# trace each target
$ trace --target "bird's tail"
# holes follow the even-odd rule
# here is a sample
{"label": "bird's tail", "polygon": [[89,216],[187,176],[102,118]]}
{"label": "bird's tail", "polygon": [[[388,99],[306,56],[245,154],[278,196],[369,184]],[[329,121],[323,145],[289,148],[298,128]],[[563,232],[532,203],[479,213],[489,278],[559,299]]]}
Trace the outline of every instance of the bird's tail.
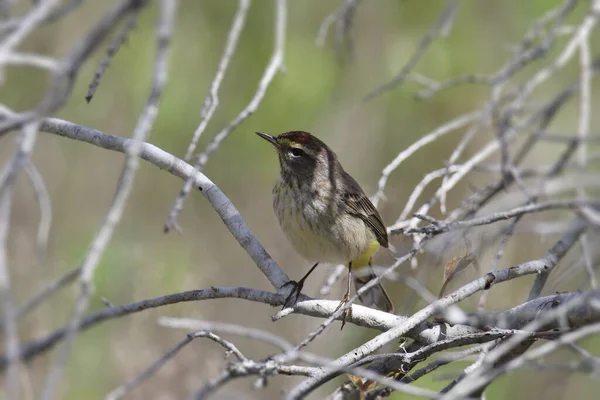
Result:
{"label": "bird's tail", "polygon": [[[359,298],[361,303],[367,306],[374,306],[379,309],[390,313],[394,313],[394,306],[386,291],[381,283],[362,294]],[[353,273],[354,282],[357,290],[358,290],[371,280],[377,277],[376,273],[371,265],[369,265],[368,275],[358,276]]]}

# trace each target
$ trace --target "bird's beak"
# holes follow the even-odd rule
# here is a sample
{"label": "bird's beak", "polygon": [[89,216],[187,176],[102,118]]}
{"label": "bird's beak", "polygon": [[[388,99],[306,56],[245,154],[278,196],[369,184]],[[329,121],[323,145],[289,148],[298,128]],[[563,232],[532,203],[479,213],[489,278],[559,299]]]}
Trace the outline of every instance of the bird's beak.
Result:
{"label": "bird's beak", "polygon": [[268,134],[260,132],[255,132],[258,136],[266,140],[272,144],[276,147],[279,148],[279,145],[277,141],[275,136]]}

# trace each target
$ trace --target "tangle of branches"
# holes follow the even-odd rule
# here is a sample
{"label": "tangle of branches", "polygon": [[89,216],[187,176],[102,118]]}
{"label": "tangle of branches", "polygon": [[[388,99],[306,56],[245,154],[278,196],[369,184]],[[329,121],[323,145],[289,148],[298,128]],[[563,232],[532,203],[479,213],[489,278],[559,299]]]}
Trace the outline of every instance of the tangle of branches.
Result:
{"label": "tangle of branches", "polygon": [[[460,8],[470,6],[457,0],[447,0],[430,28],[395,76],[359,100],[369,102],[409,83],[419,85],[414,96],[424,101],[446,91],[460,92],[467,84],[485,89],[486,100],[472,112],[454,116],[397,153],[383,170],[372,199],[376,207],[384,203],[389,179],[401,169],[404,161],[427,150],[427,146],[454,132],[463,134],[445,154],[445,167],[430,170],[411,190],[407,202],[387,231],[394,237],[404,237],[411,245],[397,253],[393,262],[380,268],[379,277],[359,289],[347,304],[337,310],[338,301],[300,296],[297,304],[272,316],[274,322],[298,313],[320,322],[304,340],[295,343],[269,331],[215,321],[162,317],[159,325],[187,331],[176,344],[135,376],[123,377],[123,384],[106,394],[106,399],[118,399],[154,377],[165,363],[177,363],[177,356],[193,341],[210,339],[232,357],[191,396],[196,399],[207,398],[237,378],[254,376],[259,389],[274,379],[302,378],[283,395],[287,400],[304,398],[334,378],[345,374],[347,379],[330,395],[330,399],[381,398],[397,391],[417,397],[449,399],[480,398],[492,382],[514,370],[543,367],[548,356],[563,347],[572,350],[574,360],[560,367],[588,375],[600,372],[600,359],[575,342],[600,332],[600,292],[597,281],[598,250],[594,247],[600,226],[599,176],[594,164],[600,158],[593,148],[598,139],[592,126],[593,82],[600,65],[600,54],[592,53],[599,36],[600,1],[565,0],[533,21],[518,43],[513,44],[504,64],[490,74],[478,72],[443,80],[419,73],[419,60],[432,49],[430,45],[450,36]],[[12,104],[0,104],[0,142],[5,148],[15,143],[0,173],[0,294],[3,353],[0,360],[7,400],[20,398],[29,362],[54,349],[39,395],[44,399],[56,398],[78,335],[105,322],[171,304],[229,298],[281,307],[290,289],[283,284],[290,279],[266,251],[227,195],[204,172],[211,158],[252,114],[258,112],[275,78],[285,80],[286,37],[294,34],[288,23],[289,3],[285,0],[273,0],[272,47],[253,96],[228,123],[214,133],[206,129],[220,104],[219,95],[252,8],[251,0],[239,0],[210,88],[202,100],[199,120],[181,159],[147,141],[159,111],[164,88],[168,87],[178,13],[178,0],[116,0],[94,21],[88,22],[86,36],[78,38],[62,58],[23,51],[25,40],[48,24],[60,24],[85,5],[86,1],[39,0],[18,11],[11,0],[0,1],[0,77],[6,80],[5,68],[30,67],[50,72],[50,84],[33,108],[18,111]],[[88,310],[101,260],[129,201],[141,160],[181,180],[181,191],[173,196],[173,208],[165,217],[165,231],[178,228],[177,220],[189,196],[202,195],[272,287],[271,291],[250,287],[207,287],[105,308],[94,313]],[[42,216],[32,248],[42,256],[47,248],[53,212],[44,178],[31,159],[38,138],[43,133],[125,154],[125,161],[105,217],[78,266],[48,284],[24,304],[16,303],[10,278],[16,266],[10,264],[9,241],[17,178],[23,174],[31,183]],[[93,102],[95,93],[102,90],[102,77],[136,26],[152,5],[157,9],[154,39],[154,61],[147,100],[129,137],[117,136],[55,117],[72,97],[72,87],[93,54],[106,52],[90,83],[87,102]],[[21,318],[70,285],[78,287],[64,327],[33,339],[21,340]],[[409,286],[427,305],[406,315],[395,315],[354,304],[360,296],[383,279],[394,279]],[[377,331],[376,336],[339,356],[313,354],[307,348],[352,306],[350,324]],[[323,46],[332,27],[338,54],[360,57],[354,47],[356,15],[373,4],[346,0],[324,20],[316,41]],[[507,268],[499,268],[505,252],[521,228],[548,236],[547,215],[552,215],[555,238],[545,251]],[[434,248],[446,267],[446,279],[454,289],[438,298],[426,289],[423,282],[402,271],[427,268],[421,259]],[[562,262],[570,251],[587,284],[578,291],[542,296],[550,276],[565,268]],[[526,276],[534,277],[527,296],[510,309],[492,312],[486,309],[487,296],[496,285],[527,282]],[[444,365],[470,360],[441,392],[419,386],[419,379]],[[275,351],[253,360],[225,337],[243,337],[270,344]],[[456,206],[447,199],[460,184],[470,183],[473,176],[485,176],[486,186],[477,187]],[[553,123],[572,106],[577,110],[568,133],[552,131]],[[477,277],[461,285],[454,285],[457,274],[475,264]],[[451,261],[445,249],[466,243],[466,255]],[[557,151],[540,162],[532,162],[547,144],[555,144]],[[465,311],[465,299],[478,298],[478,310]],[[378,351],[401,339],[406,341],[398,351]],[[576,68],[575,78],[563,79],[565,68]],[[210,133],[211,138],[203,148],[200,139]],[[337,280],[338,272],[330,278],[329,287]]]}

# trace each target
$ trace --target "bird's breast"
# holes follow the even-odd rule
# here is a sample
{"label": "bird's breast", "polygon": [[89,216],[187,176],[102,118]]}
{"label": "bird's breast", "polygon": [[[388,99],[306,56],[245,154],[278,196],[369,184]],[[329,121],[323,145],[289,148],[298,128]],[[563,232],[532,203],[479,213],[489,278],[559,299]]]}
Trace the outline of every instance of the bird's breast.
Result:
{"label": "bird's breast", "polygon": [[339,199],[334,198],[308,187],[303,189],[280,181],[275,184],[273,191],[273,207],[282,229],[293,246],[302,257],[311,262],[324,262],[345,264],[359,256],[374,242],[375,236],[366,226],[362,220],[345,213],[338,203]]}

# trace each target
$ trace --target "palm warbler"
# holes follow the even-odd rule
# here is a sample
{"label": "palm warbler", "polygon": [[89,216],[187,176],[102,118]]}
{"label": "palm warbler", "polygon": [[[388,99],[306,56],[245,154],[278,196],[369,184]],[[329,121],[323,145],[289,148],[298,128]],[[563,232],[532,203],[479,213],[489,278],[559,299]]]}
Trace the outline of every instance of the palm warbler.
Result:
{"label": "palm warbler", "polygon": [[[306,132],[300,131],[291,131],[277,136],[256,132],[261,137],[271,143],[277,151],[280,164],[280,175],[273,188],[273,207],[282,229],[298,253],[314,265],[300,281],[289,281],[294,288],[286,300],[284,308],[290,305],[293,296],[298,297],[306,279],[320,262],[343,264],[348,267],[347,291],[339,305],[346,303],[349,297],[352,271],[368,266],[368,272],[354,278],[357,288],[376,276],[371,265],[371,259],[379,246],[388,247],[388,236],[380,215],[359,185],[343,168],[334,152],[322,141]],[[393,313],[393,305],[383,287],[380,283],[360,298],[364,305],[374,305],[378,308]]]}

